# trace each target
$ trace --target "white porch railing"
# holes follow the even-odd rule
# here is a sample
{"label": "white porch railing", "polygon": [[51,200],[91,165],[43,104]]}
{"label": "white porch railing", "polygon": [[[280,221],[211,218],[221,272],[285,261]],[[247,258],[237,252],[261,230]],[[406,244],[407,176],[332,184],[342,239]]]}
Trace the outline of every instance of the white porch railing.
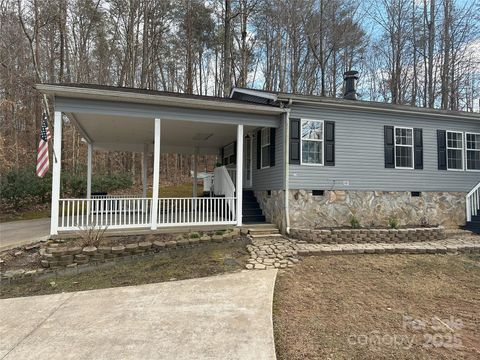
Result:
{"label": "white porch railing", "polygon": [[471,221],[472,220],[472,216],[476,216],[480,207],[480,183],[478,183],[466,196],[466,212],[467,222]]}
{"label": "white porch railing", "polygon": [[195,225],[206,225],[235,224],[237,219],[235,214],[236,204],[236,199],[233,197],[200,197],[198,198],[163,198],[159,199],[159,210],[157,220],[158,226]]}
{"label": "white porch railing", "polygon": [[235,188],[236,186],[236,173],[237,171],[235,167],[226,167],[227,172],[231,179],[234,186]]}
{"label": "white porch railing", "polygon": [[213,182],[214,180],[214,194],[227,197],[235,197],[235,186],[231,177],[226,167],[222,166],[215,168]]}
{"label": "white porch railing", "polygon": [[[150,228],[152,224],[152,198],[116,198],[110,197],[108,198],[84,199],[60,199],[59,204],[60,214],[58,230],[63,231],[80,230],[91,226],[100,227],[106,227],[110,229],[141,228]],[[220,225],[235,224],[237,220],[236,211],[236,197],[219,197],[179,198],[158,198],[158,208],[157,223],[158,227],[194,225]]]}
{"label": "white porch railing", "polygon": [[102,227],[106,227],[113,229],[150,226],[151,220],[151,204],[152,200],[149,198],[130,198],[109,198],[87,199],[60,199],[60,209],[59,230],[76,230],[91,226]]}

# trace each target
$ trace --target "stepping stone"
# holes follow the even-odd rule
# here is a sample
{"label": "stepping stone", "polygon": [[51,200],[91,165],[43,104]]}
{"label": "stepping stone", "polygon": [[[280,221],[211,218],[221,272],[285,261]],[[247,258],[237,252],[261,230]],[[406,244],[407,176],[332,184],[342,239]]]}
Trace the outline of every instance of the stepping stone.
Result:
{"label": "stepping stone", "polygon": [[254,267],[254,269],[259,270],[265,270],[266,268],[266,266],[262,264],[255,264]]}

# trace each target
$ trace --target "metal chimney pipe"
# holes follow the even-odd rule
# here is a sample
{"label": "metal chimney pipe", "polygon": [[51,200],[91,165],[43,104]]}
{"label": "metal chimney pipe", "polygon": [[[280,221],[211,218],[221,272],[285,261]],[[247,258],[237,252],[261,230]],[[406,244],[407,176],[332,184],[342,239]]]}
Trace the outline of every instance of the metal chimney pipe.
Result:
{"label": "metal chimney pipe", "polygon": [[358,100],[357,91],[357,81],[359,78],[358,73],[359,75],[358,71],[352,70],[350,71],[346,71],[344,74],[344,99],[354,100]]}

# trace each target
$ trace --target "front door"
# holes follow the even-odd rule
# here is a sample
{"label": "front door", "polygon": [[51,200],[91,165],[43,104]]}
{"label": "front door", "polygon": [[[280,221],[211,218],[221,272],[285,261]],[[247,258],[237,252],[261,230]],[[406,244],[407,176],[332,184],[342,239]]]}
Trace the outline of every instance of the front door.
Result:
{"label": "front door", "polygon": [[251,188],[252,186],[252,148],[253,144],[252,137],[249,133],[244,139],[244,159],[243,184],[244,188]]}

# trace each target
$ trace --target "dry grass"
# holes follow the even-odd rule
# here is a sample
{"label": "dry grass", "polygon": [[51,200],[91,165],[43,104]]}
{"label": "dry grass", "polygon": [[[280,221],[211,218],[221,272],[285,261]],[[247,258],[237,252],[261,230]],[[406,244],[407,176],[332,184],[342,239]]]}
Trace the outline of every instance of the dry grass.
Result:
{"label": "dry grass", "polygon": [[[348,256],[308,257],[297,267],[279,277],[276,286],[274,305],[274,324],[278,359],[476,359],[480,358],[480,257],[476,255],[463,256],[429,255],[354,255]],[[425,329],[414,329],[409,322],[405,328],[404,316],[427,321]],[[452,318],[462,320],[462,328],[456,329],[444,320]],[[448,344],[462,344],[457,349],[448,348]],[[428,339],[434,344],[439,346],[427,347]],[[433,322],[434,316],[446,323]],[[390,343],[394,338],[398,345]],[[408,341],[414,342],[409,348]]]}
{"label": "dry grass", "polygon": [[[172,186],[160,186],[159,193],[159,197],[165,197],[169,198],[174,197],[192,197],[192,183],[183,184]],[[200,182],[197,187],[197,195],[202,197],[203,191],[203,186]]]}

